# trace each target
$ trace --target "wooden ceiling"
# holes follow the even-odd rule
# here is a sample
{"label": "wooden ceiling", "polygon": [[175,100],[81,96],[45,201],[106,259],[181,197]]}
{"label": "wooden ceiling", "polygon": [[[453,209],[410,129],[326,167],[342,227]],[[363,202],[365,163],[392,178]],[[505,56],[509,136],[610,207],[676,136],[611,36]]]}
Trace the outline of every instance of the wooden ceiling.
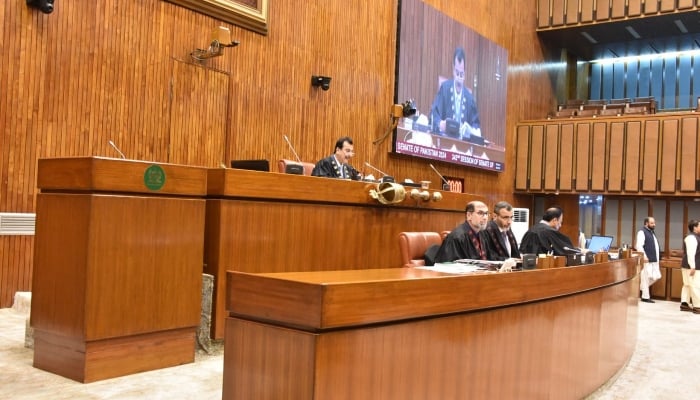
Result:
{"label": "wooden ceiling", "polygon": [[604,58],[656,54],[667,52],[691,50],[700,50],[700,12],[687,12],[647,17],[553,29],[539,30],[538,34],[544,42],[560,48],[565,48],[583,60],[588,60]]}

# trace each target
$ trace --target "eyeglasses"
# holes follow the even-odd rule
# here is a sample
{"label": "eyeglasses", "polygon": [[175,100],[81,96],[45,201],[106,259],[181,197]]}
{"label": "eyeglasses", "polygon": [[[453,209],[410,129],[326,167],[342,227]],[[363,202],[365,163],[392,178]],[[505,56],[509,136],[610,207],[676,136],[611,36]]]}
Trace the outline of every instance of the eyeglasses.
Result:
{"label": "eyeglasses", "polygon": [[488,211],[476,211],[472,212],[482,217],[483,217],[488,215]]}

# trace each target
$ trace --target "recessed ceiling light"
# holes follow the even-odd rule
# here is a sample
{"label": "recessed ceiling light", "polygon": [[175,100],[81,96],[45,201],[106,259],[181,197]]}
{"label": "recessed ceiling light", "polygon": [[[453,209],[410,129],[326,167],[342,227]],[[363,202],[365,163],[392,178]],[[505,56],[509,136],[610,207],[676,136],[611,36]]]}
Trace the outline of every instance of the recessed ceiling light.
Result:
{"label": "recessed ceiling light", "polygon": [[626,26],[625,28],[630,34],[630,35],[636,39],[640,39],[641,37],[635,29],[631,26]]}
{"label": "recessed ceiling light", "polygon": [[581,35],[585,38],[591,43],[593,44],[597,44],[598,42],[587,32],[581,32]]}
{"label": "recessed ceiling light", "polygon": [[674,20],[674,22],[677,27],[681,33],[688,33],[688,30],[681,20],[677,19],[678,20]]}

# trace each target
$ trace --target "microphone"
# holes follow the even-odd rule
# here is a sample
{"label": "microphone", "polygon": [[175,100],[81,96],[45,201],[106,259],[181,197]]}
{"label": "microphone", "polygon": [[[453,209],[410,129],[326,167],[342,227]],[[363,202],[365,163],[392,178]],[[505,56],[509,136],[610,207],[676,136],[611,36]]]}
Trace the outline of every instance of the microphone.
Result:
{"label": "microphone", "polygon": [[369,162],[365,162],[365,165],[373,170],[374,170],[379,173],[382,174],[381,182],[394,182],[394,178],[393,177],[388,175],[382,171],[368,163]]}
{"label": "microphone", "polygon": [[110,141],[108,142],[116,151],[120,156],[122,159],[126,159],[125,155],[124,154],[115,144],[112,140],[108,140]]}
{"label": "microphone", "polygon": [[574,248],[569,248],[568,246],[564,246],[563,248],[565,251],[569,251],[573,252],[577,254],[581,254],[582,253],[580,249]]}
{"label": "microphone", "polygon": [[296,159],[299,163],[303,163],[302,162],[300,158],[296,152],[294,148],[286,135],[283,135],[284,140],[285,140],[289,147]]}
{"label": "microphone", "polygon": [[450,190],[450,186],[448,181],[444,178],[444,176],[440,174],[436,168],[431,164],[429,164],[430,168],[440,177],[443,182],[442,186],[442,190],[448,191]]}

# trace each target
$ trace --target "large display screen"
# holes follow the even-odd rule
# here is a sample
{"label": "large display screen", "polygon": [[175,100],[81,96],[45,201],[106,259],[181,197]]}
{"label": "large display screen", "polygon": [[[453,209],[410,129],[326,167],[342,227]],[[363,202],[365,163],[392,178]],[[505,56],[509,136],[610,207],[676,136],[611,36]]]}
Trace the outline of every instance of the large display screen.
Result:
{"label": "large display screen", "polygon": [[417,113],[412,116],[399,118],[397,128],[394,133],[393,152],[495,171],[504,171],[505,149],[506,77],[509,52],[463,25],[419,0],[401,0],[399,7],[398,40],[396,71],[396,103],[401,104],[410,99],[415,101]]}

